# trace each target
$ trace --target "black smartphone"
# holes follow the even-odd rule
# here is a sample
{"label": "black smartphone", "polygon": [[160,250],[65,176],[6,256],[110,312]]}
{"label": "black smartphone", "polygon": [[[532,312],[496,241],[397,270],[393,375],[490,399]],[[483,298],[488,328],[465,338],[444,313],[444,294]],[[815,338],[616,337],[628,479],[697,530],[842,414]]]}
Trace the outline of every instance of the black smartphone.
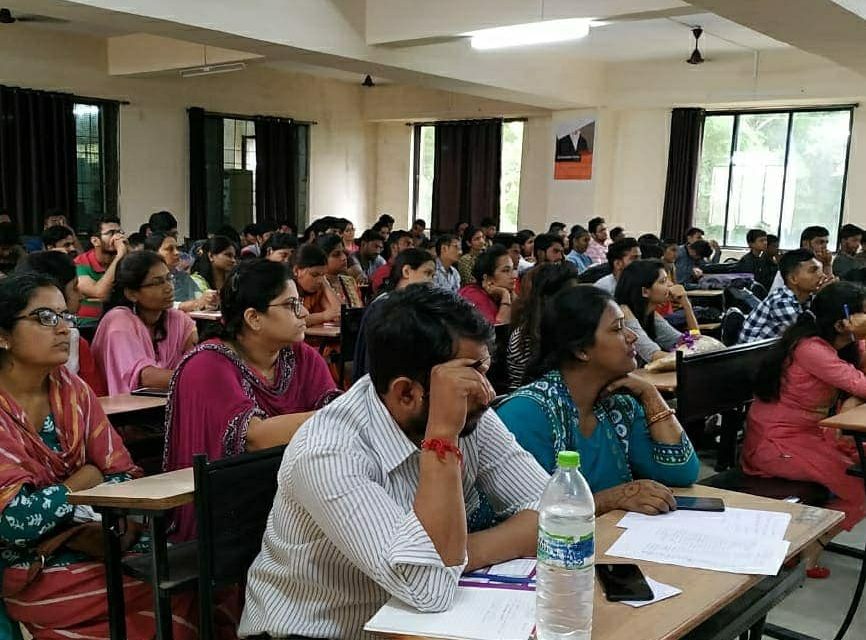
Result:
{"label": "black smartphone", "polygon": [[134,396],[145,396],[154,397],[167,398],[168,394],[168,391],[163,389],[147,387],[144,387],[135,389],[130,392]]}
{"label": "black smartphone", "polygon": [[639,567],[635,564],[596,564],[596,573],[603,587],[607,600],[612,602],[629,601],[648,601],[654,598],[652,590],[646,581]]}
{"label": "black smartphone", "polygon": [[722,512],[726,509],[722,498],[698,497],[693,497],[675,496],[676,506],[677,510],[692,511]]}

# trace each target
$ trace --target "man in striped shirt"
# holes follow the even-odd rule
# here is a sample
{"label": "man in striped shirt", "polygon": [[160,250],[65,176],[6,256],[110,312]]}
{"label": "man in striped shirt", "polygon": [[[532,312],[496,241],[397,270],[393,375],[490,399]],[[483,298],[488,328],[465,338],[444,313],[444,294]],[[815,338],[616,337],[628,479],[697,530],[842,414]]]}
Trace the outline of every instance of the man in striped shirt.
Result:
{"label": "man in striped shirt", "polygon": [[[493,330],[469,303],[443,289],[415,284],[370,308],[367,330],[370,374],[302,426],[289,444],[279,472],[279,484],[260,553],[249,571],[245,608],[239,631],[241,638],[264,633],[274,637],[367,638],[362,626],[392,596],[426,613],[447,610],[453,601],[462,571],[535,554],[538,502],[549,477],[530,455],[521,448],[493,411],[486,408],[495,395],[485,376]],[[468,533],[468,518],[479,506],[482,491],[503,522],[483,532]]]}

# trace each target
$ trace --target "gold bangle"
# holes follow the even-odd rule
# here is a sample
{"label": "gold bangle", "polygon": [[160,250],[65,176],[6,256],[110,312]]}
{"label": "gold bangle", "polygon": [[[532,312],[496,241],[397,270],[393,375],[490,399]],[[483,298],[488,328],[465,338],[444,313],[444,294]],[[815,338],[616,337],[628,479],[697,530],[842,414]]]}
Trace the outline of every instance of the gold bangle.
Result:
{"label": "gold bangle", "polygon": [[675,415],[675,409],[669,408],[655,414],[648,418],[647,422],[648,426],[654,424]]}

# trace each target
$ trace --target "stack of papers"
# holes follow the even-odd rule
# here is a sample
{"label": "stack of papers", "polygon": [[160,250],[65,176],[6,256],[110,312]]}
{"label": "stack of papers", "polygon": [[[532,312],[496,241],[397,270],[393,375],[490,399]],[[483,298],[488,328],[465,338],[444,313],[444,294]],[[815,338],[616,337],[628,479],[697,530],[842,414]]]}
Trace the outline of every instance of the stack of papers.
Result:
{"label": "stack of papers", "polygon": [[783,539],[791,518],[788,513],[729,508],[722,512],[677,511],[666,515],[652,516],[630,513],[623,517],[618,526],[627,529],[608,550],[606,555],[689,567],[744,574],[776,575],[785,559],[790,543]]}

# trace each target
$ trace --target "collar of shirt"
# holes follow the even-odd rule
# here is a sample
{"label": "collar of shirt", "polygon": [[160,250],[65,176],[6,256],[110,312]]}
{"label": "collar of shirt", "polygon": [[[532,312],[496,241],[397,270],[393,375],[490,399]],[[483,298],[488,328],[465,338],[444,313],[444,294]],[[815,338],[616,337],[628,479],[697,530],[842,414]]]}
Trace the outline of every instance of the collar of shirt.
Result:
{"label": "collar of shirt", "polygon": [[412,443],[391,415],[378,394],[371,380],[367,376],[365,393],[369,414],[368,431],[372,441],[377,443],[376,451],[381,461],[383,470],[390,473],[415,453],[418,452],[418,448]]}

